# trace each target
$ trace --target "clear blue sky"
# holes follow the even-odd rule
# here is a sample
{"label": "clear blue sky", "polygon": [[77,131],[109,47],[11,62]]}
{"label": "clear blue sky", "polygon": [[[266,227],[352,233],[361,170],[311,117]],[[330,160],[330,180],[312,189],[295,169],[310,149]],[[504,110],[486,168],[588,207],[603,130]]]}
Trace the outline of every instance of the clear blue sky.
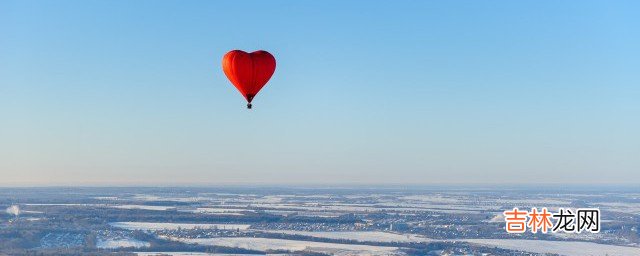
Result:
{"label": "clear blue sky", "polygon": [[[0,1],[0,185],[202,184],[227,183],[388,183],[407,184],[472,183],[639,183],[640,175],[640,1],[194,1]],[[252,111],[221,71],[221,57],[232,48],[249,51],[264,49],[274,54],[278,62],[275,75],[257,97]]]}

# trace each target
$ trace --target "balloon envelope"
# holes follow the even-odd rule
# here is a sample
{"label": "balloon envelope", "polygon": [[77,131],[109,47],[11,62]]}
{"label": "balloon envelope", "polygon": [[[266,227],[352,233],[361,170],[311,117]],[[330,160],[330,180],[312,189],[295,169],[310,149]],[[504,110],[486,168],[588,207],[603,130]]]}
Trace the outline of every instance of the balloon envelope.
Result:
{"label": "balloon envelope", "polygon": [[222,67],[225,74],[231,82],[246,99],[249,104],[252,100],[269,80],[275,71],[276,64],[275,57],[266,51],[261,50],[249,53],[239,50],[232,50],[224,55],[222,62]]}

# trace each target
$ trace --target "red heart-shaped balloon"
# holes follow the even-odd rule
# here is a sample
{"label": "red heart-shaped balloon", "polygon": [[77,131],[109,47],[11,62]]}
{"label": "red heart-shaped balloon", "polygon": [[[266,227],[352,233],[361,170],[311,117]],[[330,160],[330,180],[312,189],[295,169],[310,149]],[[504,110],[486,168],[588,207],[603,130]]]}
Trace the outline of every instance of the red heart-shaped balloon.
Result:
{"label": "red heart-shaped balloon", "polygon": [[[269,80],[275,71],[276,63],[275,59],[271,54],[266,51],[261,50],[249,53],[239,50],[232,50],[224,55],[222,62],[222,67],[225,74],[232,83],[246,99],[249,104],[257,94]],[[247,105],[250,109],[250,104]]]}

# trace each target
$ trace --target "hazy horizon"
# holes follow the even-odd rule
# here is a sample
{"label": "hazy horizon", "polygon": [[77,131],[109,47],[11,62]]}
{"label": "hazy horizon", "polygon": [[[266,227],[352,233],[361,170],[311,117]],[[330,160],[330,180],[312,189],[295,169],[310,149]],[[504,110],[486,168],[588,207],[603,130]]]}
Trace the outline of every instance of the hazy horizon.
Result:
{"label": "hazy horizon", "polygon": [[589,190],[593,189],[602,192],[603,189],[637,190],[640,183],[636,182],[620,183],[534,183],[530,182],[512,183],[488,183],[484,182],[468,183],[372,183],[361,182],[305,183],[295,183],[275,182],[271,183],[263,182],[243,182],[209,183],[204,182],[178,183],[88,183],[68,182],[70,183],[22,183],[4,184],[0,183],[0,189],[19,188],[124,188],[128,187],[133,188],[158,188],[162,187],[189,188],[298,188],[321,189],[343,188],[348,189],[428,189],[457,189],[468,190],[479,189],[483,190],[488,189],[507,190],[555,189],[578,190]]}

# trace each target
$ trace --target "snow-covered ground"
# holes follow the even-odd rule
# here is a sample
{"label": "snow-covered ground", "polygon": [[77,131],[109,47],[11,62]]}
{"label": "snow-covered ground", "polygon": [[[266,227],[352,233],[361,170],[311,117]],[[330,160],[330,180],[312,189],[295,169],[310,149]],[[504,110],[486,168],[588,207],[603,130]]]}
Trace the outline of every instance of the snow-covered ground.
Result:
{"label": "snow-covered ground", "polygon": [[597,203],[594,205],[602,206],[603,209],[611,211],[624,213],[635,214],[640,214],[640,203],[634,203],[614,202],[610,202],[606,203]]}
{"label": "snow-covered ground", "polygon": [[137,194],[130,198],[133,200],[146,201],[163,201],[184,202],[193,202],[208,201],[212,199],[208,197],[195,196],[197,197],[166,197],[154,195],[141,194]]}
{"label": "snow-covered ground", "polygon": [[496,214],[494,217],[487,221],[487,222],[492,223],[501,223],[505,222],[505,218],[503,214]]}
{"label": "snow-covered ground", "polygon": [[106,206],[103,204],[87,204],[69,203],[27,203],[21,205],[32,206],[78,206],[95,207]]}
{"label": "snow-covered ground", "polygon": [[253,212],[253,210],[249,209],[228,208],[212,208],[206,207],[204,208],[198,208],[193,212],[202,213],[222,213],[241,212]]}
{"label": "snow-covered ground", "polygon": [[396,255],[400,254],[395,247],[360,245],[301,241],[280,239],[241,237],[221,237],[217,238],[205,238],[197,239],[175,238],[168,238],[170,239],[186,243],[206,245],[231,247],[262,251],[271,250],[284,250],[297,251],[308,250],[316,252],[328,253],[328,254],[341,256],[352,255],[360,255],[381,256]]}
{"label": "snow-covered ground", "polygon": [[20,209],[19,213],[22,214],[42,214],[45,212],[41,211],[37,211],[27,210]]}
{"label": "snow-covered ground", "polygon": [[110,225],[114,227],[130,230],[175,230],[179,228],[184,229],[193,229],[197,228],[206,229],[226,229],[233,230],[237,229],[244,230],[248,229],[251,225],[241,224],[222,224],[200,223],[163,223],[141,222],[111,222]]}
{"label": "snow-covered ground", "polygon": [[243,212],[256,212],[253,210],[249,209],[227,208],[211,208],[205,207],[207,208],[198,208],[194,210],[183,210],[186,212],[215,215],[227,215],[240,216],[244,215]]}
{"label": "snow-covered ground", "polygon": [[[139,256],[156,256],[160,255],[165,256],[165,255],[178,256],[208,256],[212,255],[219,256],[256,256],[260,255],[261,256],[265,254],[220,254],[214,253],[192,252],[133,252],[135,253]],[[277,254],[266,254],[272,256],[279,255]]]}
{"label": "snow-covered ground", "polygon": [[476,213],[482,211],[495,211],[496,209],[488,207],[480,207],[458,206],[415,204],[391,203],[380,203],[374,204],[376,207],[353,204],[348,205],[338,204],[314,205],[313,206],[287,203],[268,204],[260,203],[252,203],[246,207],[257,207],[265,209],[290,210],[309,212],[319,211],[330,212],[353,213],[353,212],[362,213],[386,211],[391,212],[422,211],[429,211],[447,213]]}
{"label": "snow-covered ground", "polygon": [[93,199],[100,200],[118,200],[119,198],[115,196],[96,196],[98,197],[93,197]]}
{"label": "snow-covered ground", "polygon": [[435,240],[425,237],[412,234],[408,234],[404,235],[386,232],[374,231],[354,231],[332,232],[317,232],[307,231],[285,230],[261,230],[262,232],[277,233],[308,236],[320,238],[353,240],[365,242],[431,242]]}
{"label": "snow-covered ground", "polygon": [[506,239],[465,239],[460,241],[463,241],[488,246],[493,246],[506,249],[517,250],[538,253],[544,253],[557,254],[571,256],[594,256],[617,255],[640,255],[640,247],[631,247],[611,245],[607,245],[588,242],[556,241],[532,240]]}
{"label": "snow-covered ground", "polygon": [[175,209],[175,207],[163,206],[136,205],[127,205],[105,204],[83,204],[61,203],[49,203],[47,204],[25,204],[23,205],[30,206],[71,206],[94,207],[106,207],[122,209],[133,209],[154,210],[158,210],[162,211],[166,210]]}
{"label": "snow-covered ground", "polygon": [[109,207],[121,209],[133,209],[148,210],[163,211],[176,209],[174,208],[176,207],[160,206],[138,205],[113,205]]}
{"label": "snow-covered ground", "polygon": [[105,249],[114,249],[118,248],[135,247],[133,248],[149,247],[151,243],[129,238],[127,239],[109,239],[105,240],[99,239],[96,244],[97,249],[98,248]]}

